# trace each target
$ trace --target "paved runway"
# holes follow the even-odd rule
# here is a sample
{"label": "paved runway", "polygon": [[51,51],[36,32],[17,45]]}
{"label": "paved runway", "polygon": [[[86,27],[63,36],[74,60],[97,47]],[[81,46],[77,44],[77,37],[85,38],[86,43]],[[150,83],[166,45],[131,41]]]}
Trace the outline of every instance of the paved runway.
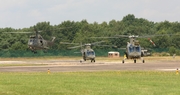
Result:
{"label": "paved runway", "polygon": [[[25,66],[0,66],[0,72],[46,72],[49,68],[51,72],[67,72],[86,71],[108,71],[125,70],[129,70],[133,71],[140,70],[138,71],[147,70],[153,71],[151,70],[166,71],[176,71],[177,68],[180,68],[180,61],[178,60],[172,60],[168,61],[166,60],[150,61],[150,60],[145,63],[143,63],[139,61],[136,62],[138,63],[133,63],[133,60],[126,61],[125,64],[122,64],[121,61],[114,61],[109,62],[101,61],[94,63],[89,62],[89,61],[81,63],[77,60],[37,60],[34,60],[30,61],[0,61],[0,64],[28,64]],[[39,64],[34,66],[31,64]],[[31,66],[27,65],[30,64],[33,66]]]}

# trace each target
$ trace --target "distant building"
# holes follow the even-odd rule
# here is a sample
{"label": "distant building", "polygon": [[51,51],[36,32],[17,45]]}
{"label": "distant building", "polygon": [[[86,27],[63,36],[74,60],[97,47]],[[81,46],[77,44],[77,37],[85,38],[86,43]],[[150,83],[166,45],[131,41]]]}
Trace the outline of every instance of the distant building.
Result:
{"label": "distant building", "polygon": [[112,51],[108,52],[108,57],[111,58],[118,58],[120,55],[120,53],[115,51]]}

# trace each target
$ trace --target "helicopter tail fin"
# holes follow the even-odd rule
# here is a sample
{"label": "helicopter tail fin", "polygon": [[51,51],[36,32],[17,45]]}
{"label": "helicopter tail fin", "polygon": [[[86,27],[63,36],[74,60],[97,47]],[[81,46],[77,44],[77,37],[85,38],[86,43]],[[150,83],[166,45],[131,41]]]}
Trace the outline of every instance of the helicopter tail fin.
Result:
{"label": "helicopter tail fin", "polygon": [[154,45],[152,46],[156,46],[154,42],[149,38],[147,39]]}
{"label": "helicopter tail fin", "polygon": [[52,40],[51,40],[53,43],[56,37],[52,37]]}
{"label": "helicopter tail fin", "polygon": [[54,44],[55,36],[54,38],[53,36],[51,41],[47,41],[47,43],[50,47],[51,46]]}

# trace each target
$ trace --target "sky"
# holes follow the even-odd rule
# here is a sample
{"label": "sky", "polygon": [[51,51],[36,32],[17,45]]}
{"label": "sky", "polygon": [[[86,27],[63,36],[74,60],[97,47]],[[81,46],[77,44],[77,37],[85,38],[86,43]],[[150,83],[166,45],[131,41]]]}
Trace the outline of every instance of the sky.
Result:
{"label": "sky", "polygon": [[43,22],[45,21],[50,22],[51,25],[57,25],[62,23],[63,22],[68,20],[77,22],[78,21],[86,20],[90,23],[98,22],[99,24],[105,21],[106,22],[113,20],[119,21],[123,19],[123,17],[129,15],[127,14],[132,14],[137,18],[142,18],[146,19],[150,21],[157,22],[167,21],[172,22],[179,22],[180,20],[180,0],[0,0],[0,14],[1,12],[0,19],[0,28],[10,27],[13,28],[17,29],[22,28],[28,28],[31,26],[35,25],[39,22]]}

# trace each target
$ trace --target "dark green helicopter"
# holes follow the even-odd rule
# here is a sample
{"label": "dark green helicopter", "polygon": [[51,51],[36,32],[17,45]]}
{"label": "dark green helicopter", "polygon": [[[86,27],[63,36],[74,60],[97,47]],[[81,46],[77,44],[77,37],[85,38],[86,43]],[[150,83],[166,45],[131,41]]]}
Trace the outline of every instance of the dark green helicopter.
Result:
{"label": "dark green helicopter", "polygon": [[[43,37],[39,34],[41,31],[34,30],[35,34],[36,35],[32,35],[29,37],[28,44],[27,44],[29,49],[34,53],[37,53],[37,50],[43,50],[44,52],[48,52],[46,51],[50,48],[49,47],[53,45],[55,38],[56,37],[52,37],[52,40],[47,40],[43,39]],[[33,33],[31,32],[4,32],[7,33],[20,33],[24,34],[29,33]]]}
{"label": "dark green helicopter", "polygon": [[43,37],[38,33],[41,31],[35,31],[35,35],[31,35],[29,38],[28,43],[28,47],[32,52],[37,53],[37,50],[43,50],[45,53],[49,48],[49,47],[53,45],[55,38],[56,37],[52,37],[52,40],[47,40],[43,39]]}

